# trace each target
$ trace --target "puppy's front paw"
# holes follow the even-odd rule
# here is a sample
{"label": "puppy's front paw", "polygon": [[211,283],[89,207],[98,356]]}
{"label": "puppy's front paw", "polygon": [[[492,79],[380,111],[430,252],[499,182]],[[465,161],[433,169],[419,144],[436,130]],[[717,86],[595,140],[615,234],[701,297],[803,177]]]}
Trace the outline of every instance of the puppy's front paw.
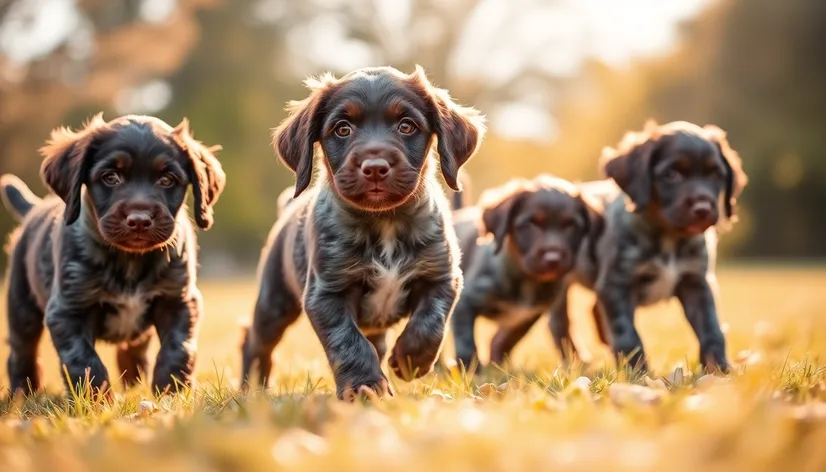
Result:
{"label": "puppy's front paw", "polygon": [[382,373],[380,377],[372,380],[364,380],[349,382],[339,389],[337,397],[341,400],[352,402],[360,398],[366,399],[372,401],[376,401],[386,396],[395,396],[387,378]]}
{"label": "puppy's front paw", "polygon": [[398,342],[394,347],[391,355],[388,360],[388,365],[395,375],[406,381],[410,381],[414,379],[419,378],[431,372],[437,356],[427,352],[407,353],[402,342]]}
{"label": "puppy's front paw", "polygon": [[730,366],[724,354],[722,353],[713,352],[711,353],[706,353],[701,356],[701,363],[708,373],[715,373],[728,374],[730,371]]}

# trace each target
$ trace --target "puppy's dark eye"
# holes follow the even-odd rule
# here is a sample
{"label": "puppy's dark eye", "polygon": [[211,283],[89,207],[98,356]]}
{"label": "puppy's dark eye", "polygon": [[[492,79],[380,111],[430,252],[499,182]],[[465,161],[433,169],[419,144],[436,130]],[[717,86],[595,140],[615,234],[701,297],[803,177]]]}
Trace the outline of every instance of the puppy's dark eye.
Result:
{"label": "puppy's dark eye", "polygon": [[710,171],[709,176],[713,179],[720,180],[724,180],[725,176],[724,172],[718,169],[713,169],[715,170]]}
{"label": "puppy's dark eye", "polygon": [[401,120],[398,126],[398,131],[405,135],[409,135],[414,133],[417,129],[417,127],[413,121],[407,118]]}
{"label": "puppy's dark eye", "polygon": [[672,169],[665,172],[662,176],[663,181],[669,183],[679,183],[683,177],[681,173],[673,169]]}
{"label": "puppy's dark eye", "polygon": [[116,172],[112,171],[107,171],[101,176],[100,180],[105,184],[109,186],[115,186],[119,185],[122,181],[121,176]]}
{"label": "puppy's dark eye", "polygon": [[560,225],[563,230],[568,230],[573,228],[577,225],[573,219],[566,219],[561,222]]}
{"label": "puppy's dark eye", "polygon": [[334,132],[337,136],[341,137],[345,137],[349,136],[352,132],[352,128],[350,124],[345,121],[341,121],[336,124],[334,128]]}
{"label": "puppy's dark eye", "polygon": [[167,188],[173,186],[175,182],[175,179],[171,174],[167,173],[162,176],[157,182],[158,185],[162,187]]}

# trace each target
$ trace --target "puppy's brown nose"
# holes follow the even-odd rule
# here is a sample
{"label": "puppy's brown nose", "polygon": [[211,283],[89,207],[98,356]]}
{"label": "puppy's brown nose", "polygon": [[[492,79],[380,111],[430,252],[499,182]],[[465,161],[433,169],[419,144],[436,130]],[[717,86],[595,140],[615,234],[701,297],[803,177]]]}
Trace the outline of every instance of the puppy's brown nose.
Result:
{"label": "puppy's brown nose", "polygon": [[712,203],[704,200],[705,201],[699,201],[693,204],[691,209],[691,213],[694,218],[698,220],[706,220],[712,215],[713,211],[713,207]]}
{"label": "puppy's brown nose", "polygon": [[126,219],[126,224],[129,229],[133,232],[137,233],[144,232],[151,228],[153,222],[151,216],[147,213],[139,212],[135,212],[129,214]]}
{"label": "puppy's brown nose", "polygon": [[390,171],[390,166],[387,160],[379,158],[371,158],[363,161],[361,165],[361,172],[366,179],[376,182],[384,180],[388,175]]}
{"label": "puppy's brown nose", "polygon": [[544,252],[542,256],[542,260],[546,267],[550,268],[555,270],[561,265],[563,260],[563,256],[562,251],[556,249],[552,249]]}

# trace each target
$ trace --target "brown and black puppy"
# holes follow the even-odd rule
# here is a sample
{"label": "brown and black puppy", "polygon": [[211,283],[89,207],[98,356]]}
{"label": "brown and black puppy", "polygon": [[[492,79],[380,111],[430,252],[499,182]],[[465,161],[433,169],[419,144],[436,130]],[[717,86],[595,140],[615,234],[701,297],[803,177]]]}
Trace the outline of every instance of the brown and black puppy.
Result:
{"label": "brown and black puppy", "polygon": [[[677,297],[683,306],[685,314],[699,341],[701,364],[709,370],[727,371],[725,340],[718,321],[715,300],[717,289],[715,266],[718,225],[732,221],[737,199],[748,182],[738,155],[728,144],[725,133],[715,126],[700,127],[687,122],[674,122],[659,126],[650,121],[643,132],[627,134],[616,149],[606,148],[601,166],[611,181],[583,183],[584,190],[602,199],[605,205],[605,229],[597,243],[595,255],[581,254],[578,260],[577,281],[595,291],[598,299],[594,312],[601,339],[612,347],[617,356],[626,360],[634,367],[647,368],[642,342],[634,325],[634,309]],[[553,313],[554,335],[558,343],[569,342],[567,307],[561,306]]]}
{"label": "brown and black puppy", "polygon": [[8,361],[11,391],[35,390],[42,386],[36,352],[45,324],[68,376],[60,374],[72,387],[87,380],[96,391],[106,390],[111,378],[94,348],[97,339],[117,344],[118,371],[126,385],[134,384],[147,369],[147,346],[154,329],[161,343],[151,384],[156,393],[190,383],[196,355],[196,336],[202,309],[201,296],[196,286],[197,240],[184,205],[188,185],[193,186],[195,223],[206,230],[213,224],[213,207],[224,187],[225,176],[212,151],[191,137],[186,119],[174,129],[155,117],[125,116],[106,122],[97,114],[82,130],[56,129],[43,149],[42,178],[58,197],[36,198],[18,178],[5,174],[0,182],[4,204],[22,223],[12,237],[8,278],[8,323],[11,351]]}
{"label": "brown and black puppy", "polygon": [[[389,384],[379,365],[386,351],[385,331],[407,316],[409,320],[390,354],[387,364],[399,377],[408,380],[430,372],[441,348],[446,324],[462,286],[458,249],[451,219],[450,204],[435,177],[435,148],[444,179],[450,188],[459,191],[458,170],[476,151],[484,132],[482,118],[475,110],[455,105],[446,92],[432,86],[420,68],[408,76],[390,67],[360,69],[337,80],[330,75],[309,83],[310,97],[289,107],[290,115],[274,132],[275,149],[288,167],[296,172],[295,200],[280,198],[284,210],[272,230],[261,257],[259,294],[251,327],[247,331],[243,345],[242,382],[247,387],[255,363],[262,384],[267,386],[272,366],[272,352],[286,330],[304,309],[324,348],[334,376],[338,398],[389,393]],[[318,182],[309,189],[316,153],[320,161]]]}
{"label": "brown and black puppy", "polygon": [[[517,343],[544,313],[561,300],[560,294],[564,295],[569,273],[574,266],[577,254],[587,236],[602,227],[598,205],[588,200],[572,182],[547,175],[541,175],[531,180],[514,180],[499,188],[488,190],[482,194],[479,205],[454,213],[455,227],[462,251],[462,268],[465,278],[465,284],[453,316],[452,325],[458,362],[469,368],[473,362],[478,362],[474,331],[475,319],[482,315],[496,322],[500,327],[491,342],[490,359],[492,363],[501,364]],[[485,234],[493,235],[493,241],[484,241],[479,237]]]}

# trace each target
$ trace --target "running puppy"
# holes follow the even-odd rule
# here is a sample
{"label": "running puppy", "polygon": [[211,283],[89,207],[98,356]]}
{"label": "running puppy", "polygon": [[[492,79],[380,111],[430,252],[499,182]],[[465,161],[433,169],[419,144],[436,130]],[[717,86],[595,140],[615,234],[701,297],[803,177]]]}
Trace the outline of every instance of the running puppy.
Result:
{"label": "running puppy", "polygon": [[0,179],[4,204],[23,223],[12,236],[8,280],[9,371],[11,392],[37,390],[42,384],[37,357],[38,344],[45,324],[69,378],[60,373],[69,388],[87,382],[98,392],[105,392],[110,384],[108,372],[94,348],[97,339],[117,344],[118,372],[126,386],[135,384],[147,369],[147,348],[154,328],[161,342],[152,380],[152,388],[159,393],[190,383],[196,355],[196,336],[202,309],[201,295],[196,286],[196,236],[183,205],[188,185],[193,186],[195,222],[205,230],[213,224],[213,206],[224,188],[225,176],[212,151],[192,138],[186,119],[174,129],[156,117],[126,116],[105,122],[99,113],[78,132],[63,128],[53,130],[50,141],[43,147],[42,179],[58,195],[39,199],[17,178],[7,174]]}
{"label": "running puppy", "polygon": [[[578,252],[587,236],[601,229],[601,217],[598,206],[586,198],[573,183],[548,175],[541,175],[531,180],[516,179],[503,186],[483,193],[478,206],[455,212],[455,227],[462,251],[461,267],[465,276],[465,284],[453,315],[452,324],[457,360],[467,368],[478,361],[474,332],[475,318],[483,316],[496,322],[500,326],[490,345],[490,363],[502,364],[518,341],[523,338],[543,313],[548,312],[554,304],[564,303],[565,289]],[[493,242],[481,240],[483,234],[493,235]]]}
{"label": "running puppy", "polygon": [[[242,382],[247,387],[254,363],[262,385],[267,386],[272,367],[271,353],[286,331],[304,309],[324,348],[334,376],[338,398],[392,394],[380,364],[386,352],[385,331],[404,318],[411,318],[389,355],[388,366],[405,381],[430,373],[441,347],[446,326],[462,284],[458,249],[451,219],[450,204],[436,180],[434,146],[446,184],[458,192],[458,169],[474,154],[484,133],[482,117],[473,109],[457,106],[445,91],[432,87],[421,67],[409,76],[389,67],[360,69],[339,79],[328,75],[308,82],[310,97],[289,107],[290,115],[274,132],[274,147],[286,165],[296,173],[295,201],[286,202],[261,257],[259,294],[251,327],[247,331],[243,345]],[[309,189],[316,152],[321,163],[317,183]]]}
{"label": "running puppy", "polygon": [[[714,126],[701,127],[685,122],[674,122],[659,126],[650,121],[642,132],[627,134],[616,149],[606,148],[603,154],[602,167],[610,181],[588,183],[583,186],[605,202],[605,231],[597,243],[595,257],[581,253],[578,262],[577,280],[597,293],[597,303],[594,313],[602,341],[611,346],[617,356],[628,361],[632,367],[647,368],[643,346],[634,324],[634,309],[677,297],[699,341],[701,363],[709,371],[728,371],[724,337],[718,321],[715,299],[717,290],[715,267],[718,223],[726,224],[733,221],[737,199],[748,182],[738,154],[730,147],[722,130]],[[570,340],[567,313],[563,306],[552,315],[557,345]]]}

